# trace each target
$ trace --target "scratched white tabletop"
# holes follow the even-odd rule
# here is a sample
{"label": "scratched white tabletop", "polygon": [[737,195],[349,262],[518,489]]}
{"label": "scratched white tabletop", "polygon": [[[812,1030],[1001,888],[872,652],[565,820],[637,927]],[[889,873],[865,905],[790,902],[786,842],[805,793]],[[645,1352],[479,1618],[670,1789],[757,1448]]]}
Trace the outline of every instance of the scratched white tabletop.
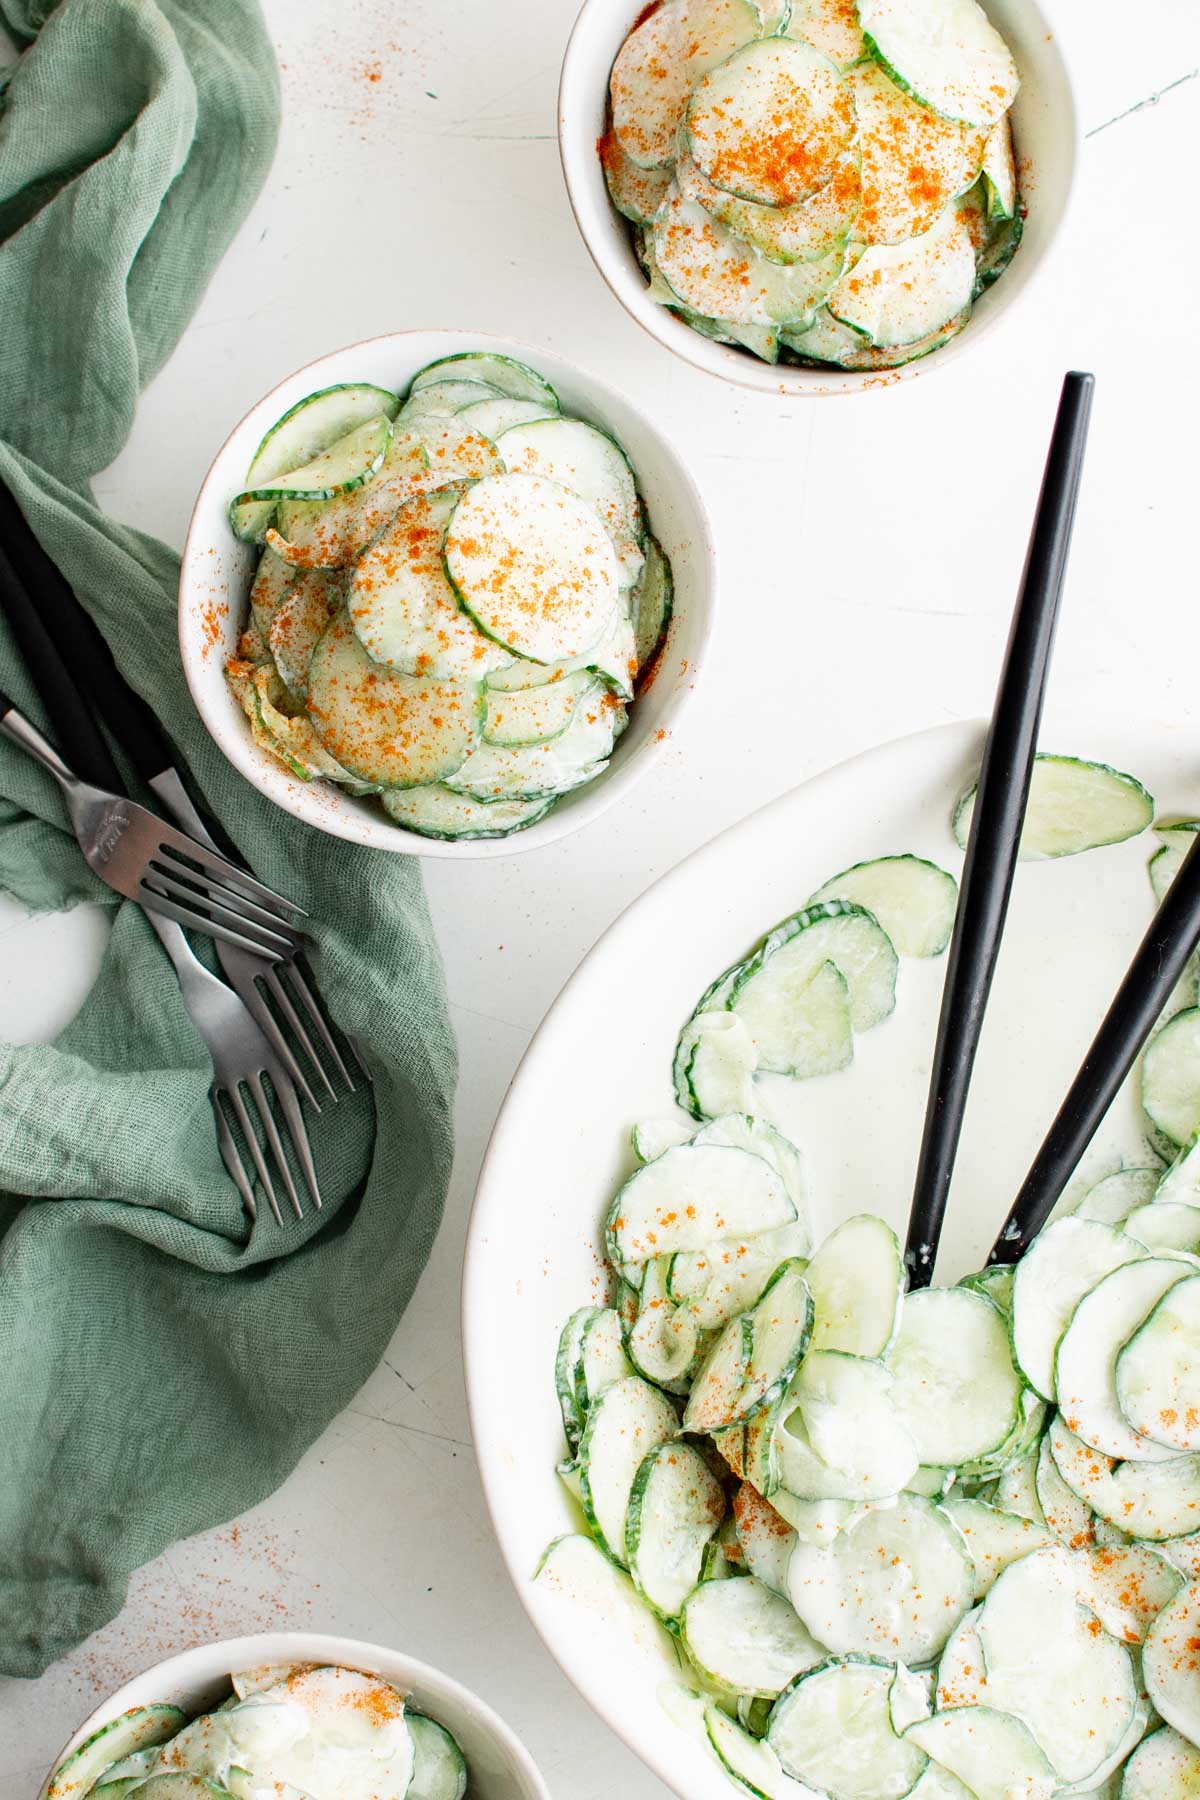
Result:
{"label": "scratched white tabletop", "polygon": [[[285,125],[272,175],[175,356],[144,398],[128,448],[97,485],[112,512],[178,545],[206,463],[242,409],[292,368],[337,345],[409,325],[476,327],[537,340],[623,384],[685,444],[715,520],[725,597],[703,691],[665,760],[625,807],[555,848],[494,863],[426,866],[462,1054],[457,1162],[443,1229],[427,1272],[380,1368],[276,1497],[239,1522],[177,1545],[134,1578],[122,1616],[35,1682],[0,1681],[0,1795],[29,1800],[62,1739],[103,1694],[148,1663],[205,1638],[274,1626],[318,1626],[404,1647],[454,1672],[498,1707],[528,1742],[558,1800],[652,1800],[666,1792],[570,1689],[527,1623],[491,1535],[468,1437],[457,1320],[458,1270],[478,1162],[510,1074],[553,996],[622,905],[715,831],[822,768],[881,739],[988,709],[1060,377],[1069,366],[1097,373],[1094,424],[1054,674],[1052,707],[1200,723],[1194,421],[1199,405],[1193,312],[1200,266],[1185,204],[1200,109],[1195,10],[1188,0],[1146,0],[1134,15],[1111,0],[1059,0],[1053,15],[1077,81],[1087,139],[1076,205],[1050,282],[967,360],[886,391],[803,404],[742,393],[677,362],[629,321],[596,276],[567,209],[554,140],[555,88],[573,0],[444,6],[440,0],[266,0],[283,70]],[[32,921],[0,896],[0,1029],[19,1040],[51,1035],[79,1003],[99,953],[101,922],[92,912]]]}

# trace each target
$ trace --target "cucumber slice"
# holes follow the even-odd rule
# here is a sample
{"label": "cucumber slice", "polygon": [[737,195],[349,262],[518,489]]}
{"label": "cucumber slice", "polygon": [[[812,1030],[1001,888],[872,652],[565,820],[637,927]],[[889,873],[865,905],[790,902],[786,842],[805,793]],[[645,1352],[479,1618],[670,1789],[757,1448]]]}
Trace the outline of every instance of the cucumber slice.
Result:
{"label": "cucumber slice", "polygon": [[1015,1266],[993,1265],[961,1278],[959,1285],[983,1294],[1006,1315],[1011,1316]]}
{"label": "cucumber slice", "polygon": [[497,438],[497,447],[509,472],[541,477],[568,489],[597,512],[606,526],[629,586],[639,577],[644,559],[641,547],[642,509],[632,470],[622,449],[608,434],[581,420],[543,417],[538,421],[503,430]]}
{"label": "cucumber slice", "polygon": [[830,314],[861,334],[870,344],[884,349],[914,345],[956,318],[972,301],[976,279],[975,253],[964,210],[956,203],[949,204],[925,231],[902,242],[870,245],[826,296]]}
{"label": "cucumber slice", "polygon": [[456,481],[480,479],[503,472],[503,462],[492,440],[462,421],[458,415],[448,416],[414,413],[406,420],[406,424],[422,445],[429,460],[431,485],[440,487]]}
{"label": "cucumber slice", "polygon": [[621,46],[610,76],[610,96],[613,127],[625,152],[638,165],[647,169],[667,167],[674,159],[677,132],[688,98],[697,81],[741,45],[760,36],[757,11],[745,0],[668,0],[639,22]]}
{"label": "cucumber slice", "polygon": [[777,1463],[777,1480],[766,1487],[781,1487],[802,1500],[889,1500],[906,1487],[920,1464],[914,1443],[898,1417],[890,1399],[891,1376],[881,1364],[844,1352],[809,1350],[785,1396],[770,1449]]}
{"label": "cucumber slice", "polygon": [[672,1441],[661,1444],[645,1457],[637,1472],[630,1495],[625,1534],[631,1575],[640,1594],[664,1619],[675,1620],[698,1582],[705,1551],[720,1525],[725,1512],[724,1492],[697,1448]]}
{"label": "cucumber slice", "polygon": [[296,578],[296,570],[269,546],[263,550],[250,591],[250,617],[265,642],[273,617],[288,595]]}
{"label": "cucumber slice", "polygon": [[888,1700],[895,1672],[892,1663],[852,1659],[830,1662],[810,1674],[803,1675],[774,1703],[766,1739],[787,1772],[833,1800],[897,1800],[908,1794],[927,1764],[924,1752],[907,1737],[898,1738],[892,1728]]}
{"label": "cucumber slice", "polygon": [[1122,1415],[1134,1431],[1156,1443],[1181,1452],[1200,1452],[1200,1276],[1193,1276],[1172,1286],[1122,1347],[1116,1361],[1116,1392]]}
{"label": "cucumber slice", "polygon": [[654,222],[653,239],[656,264],[674,299],[695,313],[741,326],[804,328],[843,276],[847,263],[847,250],[839,245],[813,260],[783,264],[762,259],[750,246],[708,215],[702,206],[683,197],[677,182],[673,182]]}
{"label": "cucumber slice", "polygon": [[876,63],[866,62],[848,75],[859,123],[862,205],[857,234],[869,245],[895,245],[929,231],[951,202],[973,185],[981,172],[988,140],[986,132],[945,120],[898,87]]}
{"label": "cucumber slice", "polygon": [[586,1419],[599,1395],[613,1382],[635,1374],[626,1353],[623,1327],[620,1315],[614,1308],[597,1308],[583,1321],[574,1373],[577,1402],[581,1415]]}
{"label": "cucumber slice", "polygon": [[985,142],[982,164],[982,172],[986,186],[989,218],[1011,221],[1016,216],[1018,201],[1017,181],[1009,116],[1006,114],[991,127]]}
{"label": "cucumber slice", "polygon": [[[802,1157],[794,1145],[769,1122],[740,1113],[729,1113],[713,1119],[696,1132],[692,1141],[698,1146],[723,1145],[745,1149],[763,1158],[776,1171],[796,1209],[797,1219],[789,1230],[788,1247],[780,1251],[777,1262],[789,1255],[806,1255],[811,1248],[811,1227],[809,1216],[806,1179]],[[795,1244],[792,1233],[800,1226],[807,1235],[802,1247]]]}
{"label": "cucumber slice", "polygon": [[826,1654],[797,1617],[788,1601],[749,1575],[735,1581],[709,1581],[696,1588],[687,1599],[681,1614],[681,1638],[690,1658],[705,1677],[738,1694],[773,1698],[799,1674],[824,1662]]}
{"label": "cucumber slice", "polygon": [[806,1277],[815,1303],[814,1349],[843,1352],[865,1358],[883,1357],[892,1343],[900,1322],[904,1291],[903,1260],[895,1233],[880,1218],[866,1214],[853,1216],[827,1236],[811,1259]]}
{"label": "cucumber slice", "polygon": [[564,1325],[559,1339],[555,1364],[555,1385],[566,1438],[572,1453],[576,1451],[586,1419],[586,1407],[581,1405],[576,1384],[576,1377],[585,1325],[600,1309],[593,1307],[583,1307],[571,1314]]}
{"label": "cucumber slice", "polygon": [[1137,1207],[1129,1214],[1124,1223],[1124,1231],[1152,1251],[1179,1251],[1200,1256],[1200,1206],[1159,1200],[1153,1203]]}
{"label": "cucumber slice", "polygon": [[752,1310],[730,1320],[697,1374],[684,1416],[684,1431],[707,1432],[745,1421],[777,1400],[793,1376],[812,1336],[814,1304],[804,1277],[804,1262],[794,1258],[775,1272]]}
{"label": "cucumber slice", "polygon": [[1200,1007],[1193,1007],[1176,1014],[1152,1039],[1144,1055],[1142,1069],[1142,1101],[1145,1112],[1158,1132],[1173,1145],[1180,1147],[1190,1145],[1200,1129]]}
{"label": "cucumber slice", "polygon": [[754,1108],[754,1075],[758,1061],[757,1051],[744,1021],[731,1011],[700,1014],[685,1030],[690,1046],[683,1060],[683,1075],[690,1109],[696,1118],[709,1118],[732,1112],[752,1112]]}
{"label": "cucumber slice", "polygon": [[47,1787],[46,1800],[82,1800],[105,1773],[126,1758],[145,1748],[160,1745],[175,1736],[187,1723],[187,1716],[178,1706],[155,1704],[131,1709],[105,1724],[64,1757],[55,1770]]}
{"label": "cucumber slice", "polygon": [[797,1543],[788,1568],[788,1592],[800,1620],[835,1654],[859,1653],[921,1664],[938,1657],[954,1627],[973,1606],[974,1569],[961,1533],[939,1506],[919,1496],[903,1493],[890,1506],[868,1508],[844,1527],[827,1548]]}
{"label": "cucumber slice", "polygon": [[792,206],[764,205],[737,197],[716,186],[684,150],[676,166],[675,177],[684,200],[699,204],[715,221],[771,261],[783,264],[814,261],[847,244],[863,208],[859,152],[855,146],[840,153],[826,182],[805,201]]}
{"label": "cucumber slice", "polygon": [[593,678],[589,670],[578,670],[563,676],[560,680],[516,691],[496,691],[485,685],[486,708],[482,740],[501,748],[521,748],[549,742],[561,736],[568,729],[579,700],[593,689]]}
{"label": "cucumber slice", "polygon": [[1038,1550],[1011,1566],[998,1577],[982,1608],[978,1626],[986,1667],[988,1701],[1024,1721],[1064,1784],[1082,1782],[1094,1774],[1122,1742],[1134,1716],[1138,1689],[1128,1651],[1096,1626],[1095,1618],[1076,1601],[1070,1558],[1063,1549],[1056,1547]]}
{"label": "cucumber slice", "polygon": [[977,1605],[962,1618],[950,1635],[937,1665],[936,1676],[937,1710],[942,1711],[961,1706],[985,1705],[987,1698],[985,1661],[978,1631],[978,1623],[982,1608]]}
{"label": "cucumber slice", "polygon": [[1184,1581],[1181,1573],[1154,1550],[1137,1543],[1090,1548],[1073,1559],[1077,1598],[1098,1618],[1106,1631],[1120,1642],[1130,1645],[1141,1645],[1153,1620],[1173,1598]]}
{"label": "cucumber slice", "polygon": [[410,1711],[405,1715],[413,1743],[414,1763],[412,1778],[404,1800],[464,1800],[467,1791],[468,1775],[465,1759],[458,1744],[450,1732],[438,1722]]}
{"label": "cucumber slice", "polygon": [[1038,1501],[1047,1526],[1055,1538],[1069,1550],[1084,1551],[1096,1543],[1096,1518],[1090,1507],[1067,1486],[1057,1469],[1048,1439],[1043,1439],[1038,1451],[1035,1478]]}
{"label": "cucumber slice", "polygon": [[665,641],[673,609],[673,580],[670,562],[657,539],[647,532],[644,547],[645,562],[631,598],[638,674],[649,667]]}
{"label": "cucumber slice", "polygon": [[933,1669],[928,1669],[919,1673],[909,1669],[902,1662],[897,1665],[889,1693],[889,1714],[893,1730],[901,1736],[908,1725],[931,1715],[935,1680]]}
{"label": "cucumber slice", "polygon": [[899,86],[942,117],[973,125],[990,125],[1008,111],[1019,88],[1019,76],[1011,52],[976,0],[860,0],[858,12],[867,48]]}
{"label": "cucumber slice", "polygon": [[734,1495],[732,1505],[738,1536],[750,1572],[764,1585],[780,1595],[787,1596],[787,1568],[792,1549],[798,1540],[796,1531],[749,1482],[743,1481]]}
{"label": "cucumber slice", "polygon": [[479,738],[483,708],[481,684],[464,681],[438,681],[419,675],[397,675],[373,662],[358,640],[347,614],[336,615],[315,649],[309,667],[308,711],[318,740],[332,757],[361,781],[400,788],[441,781],[462,767]]}
{"label": "cucumber slice", "polygon": [[1001,1572],[1013,1562],[1050,1542],[1050,1533],[1031,1519],[979,1500],[952,1495],[941,1502],[942,1509],[963,1535],[974,1567],[974,1601],[982,1600]]}
{"label": "cucumber slice", "polygon": [[690,1141],[694,1134],[694,1125],[689,1121],[678,1119],[674,1116],[640,1121],[632,1128],[631,1141],[634,1151],[640,1162],[645,1163],[652,1161],[668,1149],[677,1147]]}
{"label": "cucumber slice", "polygon": [[805,201],[831,176],[836,159],[851,144],[855,129],[854,96],[835,65],[804,39],[773,37],[741,47],[702,79],[693,91],[684,115],[683,137],[694,163],[719,187],[745,200],[784,207]]}
{"label": "cucumber slice", "polygon": [[1132,1462],[1117,1463],[1093,1449],[1071,1431],[1060,1414],[1052,1422],[1048,1436],[1055,1462],[1066,1484],[1101,1517],[1133,1538],[1155,1543],[1188,1536],[1200,1530],[1200,1455],[1179,1456],[1160,1463]]}
{"label": "cucumber slice", "polygon": [[955,1775],[935,1762],[931,1761],[905,1800],[975,1800],[971,1793]]}
{"label": "cucumber slice", "polygon": [[615,554],[596,510],[565,489],[540,477],[508,473],[482,479],[464,492],[446,532],[444,554],[447,574],[461,604],[485,635],[515,653],[546,664],[582,653],[599,640],[617,603],[619,580]]}
{"label": "cucumber slice", "polygon": [[1053,1769],[1026,1726],[1018,1718],[987,1706],[951,1707],[909,1727],[904,1741],[919,1748],[962,1783],[974,1800],[1050,1800],[1059,1785]]}
{"label": "cucumber slice", "polygon": [[[400,405],[397,395],[367,384],[342,384],[310,394],[290,409],[266,433],[249,465],[246,480],[247,490],[305,464],[365,422],[380,415],[393,419]],[[275,498],[263,502],[233,503],[230,522],[236,535],[252,542],[261,542],[275,511]]]}
{"label": "cucumber slice", "polygon": [[305,780],[325,778],[349,784],[354,778],[323,749],[308,718],[302,714],[293,717],[280,709],[289,702],[281,681],[274,669],[265,666],[256,669],[253,678],[256,708],[263,738],[276,756],[298,777]]}
{"label": "cucumber slice", "polygon": [[720,1241],[753,1235],[792,1222],[797,1211],[776,1171],[761,1157],[741,1149],[717,1145],[697,1146],[690,1144],[671,1149],[633,1174],[618,1192],[609,1214],[606,1230],[611,1261],[641,1263],[653,1256],[678,1251],[701,1251]]}
{"label": "cucumber slice", "polygon": [[1143,1650],[1143,1673],[1148,1696],[1162,1718],[1192,1743],[1200,1744],[1200,1656],[1196,1647],[1200,1641],[1200,1581],[1183,1586],[1175,1597],[1162,1609],[1148,1631]]}
{"label": "cucumber slice", "polygon": [[267,535],[289,562],[299,568],[339,569],[349,567],[361,551],[382,531],[398,507],[410,496],[439,481],[430,471],[430,460],[422,440],[411,431],[395,429],[381,468],[371,481],[350,493],[325,501],[281,500],[275,517],[279,532]]}
{"label": "cucumber slice", "polygon": [[1029,1520],[1041,1529],[1048,1529],[1037,1491],[1036,1476],[1039,1446],[1035,1445],[1003,1467],[997,1479],[995,1499],[999,1507]]}
{"label": "cucumber slice", "polygon": [[1154,1545],[1155,1550],[1187,1579],[1200,1579],[1200,1531],[1188,1536],[1157,1541]]}
{"label": "cucumber slice", "polygon": [[649,1380],[673,1393],[686,1393],[691,1385],[698,1358],[699,1334],[692,1308],[673,1301],[666,1286],[672,1258],[656,1257],[645,1265],[638,1315],[629,1337],[628,1350],[637,1370]]}
{"label": "cucumber slice", "polygon": [[843,70],[860,61],[866,52],[854,0],[793,0],[785,30],[787,36],[803,39],[820,51]]}
{"label": "cucumber slice", "polygon": [[1005,1316],[986,1297],[963,1288],[928,1288],[911,1293],[905,1300],[897,1333],[884,1359],[895,1380],[890,1397],[900,1419],[912,1437],[923,1464],[954,1468],[998,1451],[1017,1425],[1023,1384],[1012,1362]]}
{"label": "cucumber slice", "polygon": [[833,317],[826,305],[818,309],[809,325],[801,332],[788,331],[784,335],[785,346],[805,362],[825,362],[840,366],[849,366],[850,361],[862,348],[865,341],[860,333]]}
{"label": "cucumber slice", "polygon": [[321,451],[310,461],[267,478],[260,474],[233,502],[234,511],[258,503],[276,504],[280,500],[326,501],[350,493],[363,486],[382,466],[392,435],[391,418],[379,412]]}
{"label": "cucumber slice", "polygon": [[717,1706],[710,1703],[705,1707],[704,1718],[709,1742],[723,1768],[738,1789],[760,1800],[805,1800],[782,1768],[773,1750],[733,1720]]}
{"label": "cucumber slice", "polygon": [[753,1328],[748,1314],[741,1314],[729,1321],[703,1362],[693,1383],[684,1414],[683,1430],[694,1432],[722,1431],[727,1425],[743,1423],[743,1416],[739,1409],[742,1395],[746,1386],[753,1344]]}
{"label": "cucumber slice", "polygon": [[1067,1216],[1043,1230],[1017,1264],[1013,1287],[1012,1337],[1014,1357],[1026,1381],[1048,1401],[1056,1398],[1055,1353],[1080,1301],[1107,1275],[1128,1264],[1146,1259],[1144,1247],[1114,1228],[1093,1220]]}
{"label": "cucumber slice", "polygon": [[465,490],[461,484],[408,498],[376,542],[358,558],[348,581],[347,606],[356,635],[371,659],[399,673],[437,679],[461,677],[479,680],[508,661],[507,653],[480,635],[459,608],[442,563],[443,537]]}
{"label": "cucumber slice", "polygon": [[781,1073],[799,1073],[812,1065],[814,1033],[806,1009],[806,990],[826,962],[832,962],[847,982],[851,1024],[856,1032],[872,1028],[894,1009],[897,957],[891,942],[872,916],[862,908],[841,900],[808,907],[777,926],[735,975],[728,1005],[747,1023],[758,1049],[761,1068]]}
{"label": "cucumber slice", "polygon": [[500,391],[491,384],[479,380],[450,378],[431,382],[414,391],[405,402],[398,416],[400,422],[415,414],[451,416],[474,402],[502,397]]}
{"label": "cucumber slice", "polygon": [[486,803],[505,800],[542,800],[559,796],[593,779],[603,768],[617,736],[628,720],[625,711],[598,681],[594,681],[577,702],[566,730],[547,743],[507,748],[481,742],[464,763],[445,780],[451,790]]}
{"label": "cucumber slice", "polygon": [[828,881],[810,898],[809,907],[831,900],[845,900],[865,909],[876,919],[898,953],[922,958],[942,954],[951,939],[959,889],[953,877],[929,861],[907,853],[859,863]]}
{"label": "cucumber slice", "polygon": [[285,686],[296,700],[303,701],[307,693],[309,669],[313,653],[334,612],[340,609],[343,598],[341,581],[324,570],[296,571],[286,594],[274,610],[265,634],[268,647]]}
{"label": "cucumber slice", "polygon": [[964,1480],[978,1484],[999,1478],[1005,1468],[1036,1448],[1045,1428],[1048,1412],[1046,1403],[1026,1387],[1022,1393],[1020,1405],[1020,1419],[1009,1439],[992,1455],[962,1466],[959,1473]]}
{"label": "cucumber slice", "polygon": [[[1137,779],[1104,765],[1070,757],[1039,753],[1035,762],[1020,849],[1021,860],[1051,859],[1121,842],[1146,830],[1153,818],[1153,799]],[[959,849],[966,849],[974,807],[975,787],[970,787],[959,802],[952,822]]]}
{"label": "cucumber slice", "polygon": [[535,401],[554,411],[559,410],[558,397],[549,383],[533,369],[514,358],[486,352],[461,352],[438,359],[422,368],[412,379],[409,391],[410,399],[447,380],[480,382],[513,399]]}
{"label": "cucumber slice", "polygon": [[698,1287],[695,1295],[689,1302],[689,1309],[700,1331],[720,1331],[734,1316],[754,1305],[782,1260],[805,1252],[810,1242],[807,1222],[799,1219],[784,1227],[742,1239],[716,1243],[706,1248],[686,1277],[687,1285]]}
{"label": "cucumber slice", "polygon": [[651,225],[672,179],[670,166],[644,170],[628,155],[615,131],[610,130],[601,138],[598,148],[611,202],[623,216],[638,225]]}
{"label": "cucumber slice", "polygon": [[1114,1226],[1119,1225],[1136,1209],[1152,1201],[1162,1176],[1161,1167],[1128,1167],[1120,1170],[1102,1180],[1093,1187],[1075,1209],[1074,1217]]}
{"label": "cucumber slice", "polygon": [[625,1529],[631,1491],[640,1463],[657,1445],[674,1438],[679,1426],[675,1407],[660,1390],[636,1376],[628,1376],[606,1385],[591,1407],[579,1448],[581,1497],[587,1519],[603,1549],[624,1567],[627,1563]]}
{"label": "cucumber slice", "polygon": [[[155,1773],[135,1788],[142,1800],[231,1800],[231,1790],[216,1780],[203,1775],[189,1772]],[[285,1794],[282,1800],[292,1800],[292,1794]]]}
{"label": "cucumber slice", "polygon": [[541,420],[555,420],[559,418],[558,409],[532,400],[520,400],[502,396],[475,402],[461,410],[455,415],[462,424],[495,442],[502,433]]}
{"label": "cucumber slice", "polygon": [[1071,1430],[1097,1451],[1119,1460],[1162,1461],[1171,1453],[1132,1427],[1123,1416],[1118,1400],[1116,1369],[1120,1349],[1173,1286],[1190,1273],[1194,1265],[1181,1259],[1148,1258],[1130,1263],[1103,1278],[1078,1305],[1056,1352],[1056,1383],[1061,1410]]}
{"label": "cucumber slice", "polygon": [[384,808],[394,822],[417,835],[444,841],[499,838],[533,824],[545,816],[554,804],[554,798],[483,803],[434,784],[403,791],[385,792],[381,797]]}
{"label": "cucumber slice", "polygon": [[645,1606],[627,1573],[614,1564],[590,1537],[572,1533],[557,1538],[546,1550],[534,1579],[544,1591],[563,1597],[573,1609],[583,1609],[592,1619],[613,1628],[613,1637],[624,1645],[657,1649],[673,1668],[677,1663],[674,1641],[654,1614]]}
{"label": "cucumber slice", "polygon": [[1200,1749],[1169,1726],[1156,1730],[1143,1740],[1126,1765],[1120,1790],[1120,1800],[1196,1800],[1200,1793]]}

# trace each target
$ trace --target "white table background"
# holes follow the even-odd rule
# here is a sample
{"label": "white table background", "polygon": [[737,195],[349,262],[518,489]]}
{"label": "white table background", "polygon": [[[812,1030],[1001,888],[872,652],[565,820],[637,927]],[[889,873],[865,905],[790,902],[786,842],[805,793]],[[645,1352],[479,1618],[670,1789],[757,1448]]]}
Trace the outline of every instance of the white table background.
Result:
{"label": "white table background", "polygon": [[[596,276],[569,213],[554,143],[556,73],[573,14],[572,1],[266,0],[283,72],[284,128],[272,175],[174,358],[144,398],[128,448],[96,486],[114,514],[179,545],[199,479],[236,416],[288,371],[335,346],[406,326],[474,327],[540,341],[622,385],[685,446],[716,523],[724,603],[701,694],[663,762],[626,806],[560,846],[498,862],[426,865],[461,1050],[457,1160],[441,1238],[382,1366],[273,1499],[240,1521],[178,1545],[134,1578],[122,1616],[36,1682],[0,1681],[0,1795],[29,1800],[62,1739],[105,1693],[153,1660],[207,1638],[293,1624],[394,1643],[449,1669],[497,1706],[528,1742],[558,1800],[651,1800],[667,1792],[600,1723],[559,1674],[527,1623],[491,1536],[468,1438],[458,1332],[458,1272],[477,1167],[508,1080],[547,1004],[625,902],[714,832],[826,766],[884,738],[988,710],[1061,375],[1070,366],[1096,371],[1097,402],[1049,708],[1200,723],[1195,342],[1200,269],[1191,197],[1200,102],[1193,0],[1061,0],[1054,17],[1076,76],[1086,141],[1075,209],[1048,282],[965,362],[859,397],[790,403],[729,388],[669,356],[629,321]],[[49,1036],[80,1004],[104,928],[93,911],[32,921],[0,896],[0,1031],[19,1039]]]}

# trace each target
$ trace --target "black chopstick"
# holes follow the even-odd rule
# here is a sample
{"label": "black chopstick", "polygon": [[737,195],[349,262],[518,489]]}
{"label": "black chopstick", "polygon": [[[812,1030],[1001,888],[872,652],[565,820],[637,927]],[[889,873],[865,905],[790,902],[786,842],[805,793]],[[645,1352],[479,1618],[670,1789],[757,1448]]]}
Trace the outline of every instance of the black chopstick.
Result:
{"label": "black chopstick", "polygon": [[991,1264],[1015,1262],[1044,1225],[1172,993],[1200,939],[1200,833],[1151,923],[1017,1196],[987,1260]]}
{"label": "black chopstick", "polygon": [[1045,689],[1076,506],[1094,385],[1091,374],[1072,372],[1065,377],[979,777],[954,930],[950,947],[905,1253],[910,1286],[925,1287],[932,1278],[977,1047],[1006,918],[1033,768]]}

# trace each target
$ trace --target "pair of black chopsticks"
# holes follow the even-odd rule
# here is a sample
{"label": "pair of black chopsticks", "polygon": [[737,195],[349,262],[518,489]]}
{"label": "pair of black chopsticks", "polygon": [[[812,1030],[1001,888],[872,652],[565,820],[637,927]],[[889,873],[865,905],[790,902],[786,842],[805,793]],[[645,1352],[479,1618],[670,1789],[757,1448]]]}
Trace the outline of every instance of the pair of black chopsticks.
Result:
{"label": "pair of black chopsticks", "polygon": [[[906,1246],[906,1264],[911,1286],[926,1287],[932,1278],[975,1057],[1007,912],[1031,782],[1046,683],[1076,506],[1094,387],[1092,375],[1072,372],[1065,378],[978,783],[945,984]],[[989,1264],[1014,1264],[1045,1223],[1158,1018],[1200,937],[1200,839],[1200,834],[1164,898],[1011,1207],[988,1258]]]}

